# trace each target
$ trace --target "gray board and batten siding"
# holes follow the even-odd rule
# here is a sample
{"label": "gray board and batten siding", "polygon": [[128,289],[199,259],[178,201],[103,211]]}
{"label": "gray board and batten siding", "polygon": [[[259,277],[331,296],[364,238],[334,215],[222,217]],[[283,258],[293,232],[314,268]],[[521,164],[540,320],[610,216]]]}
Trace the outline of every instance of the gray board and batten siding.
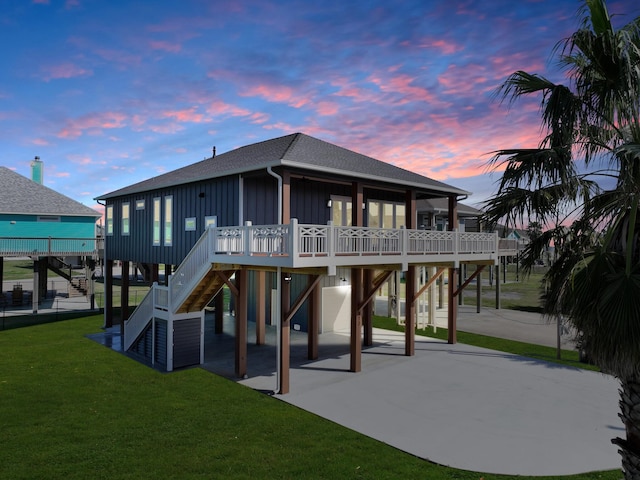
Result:
{"label": "gray board and batten siding", "polygon": [[[224,177],[183,185],[179,185],[158,190],[121,196],[109,200],[106,204],[114,206],[113,234],[108,236],[106,247],[107,259],[115,259],[135,262],[179,265],[204,231],[205,217],[216,216],[218,226],[236,225],[239,215],[238,204],[239,186],[237,177]],[[161,207],[161,221],[164,217],[164,199],[172,196],[173,222],[172,246],[164,246],[164,229],[161,222],[161,236],[159,245],[153,246],[153,198],[159,198]],[[130,203],[130,235],[122,235],[121,209],[123,203]],[[196,218],[196,229],[191,231],[185,229],[186,218]],[[144,200],[144,209],[136,209],[137,200]]]}

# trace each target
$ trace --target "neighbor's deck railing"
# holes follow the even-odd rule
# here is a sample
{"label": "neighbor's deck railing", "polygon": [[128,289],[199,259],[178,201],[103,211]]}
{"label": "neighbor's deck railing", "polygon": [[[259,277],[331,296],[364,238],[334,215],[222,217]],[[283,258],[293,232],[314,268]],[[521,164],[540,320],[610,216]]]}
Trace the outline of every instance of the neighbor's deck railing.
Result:
{"label": "neighbor's deck railing", "polygon": [[99,251],[104,247],[104,238],[63,238],[49,237],[45,238],[27,237],[16,238],[12,237],[0,237],[0,256],[71,256],[75,255],[88,256],[97,256]]}

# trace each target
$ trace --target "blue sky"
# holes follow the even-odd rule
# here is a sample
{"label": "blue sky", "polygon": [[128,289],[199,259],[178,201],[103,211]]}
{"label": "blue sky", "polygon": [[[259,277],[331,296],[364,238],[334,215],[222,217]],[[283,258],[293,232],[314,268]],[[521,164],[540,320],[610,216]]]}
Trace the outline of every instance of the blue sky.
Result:
{"label": "blue sky", "polygon": [[[559,81],[563,78],[550,57],[553,46],[578,28],[578,0],[383,1],[367,0],[284,1],[146,0],[0,0],[0,65],[0,164],[30,177],[29,163],[37,155],[45,162],[45,185],[89,206],[99,208],[93,197],[209,157],[215,144],[218,154],[247,144],[299,131],[473,192],[466,203],[475,204],[490,196],[500,175],[485,172],[490,152],[500,148],[536,147],[540,136],[537,98],[508,109],[494,98],[495,89],[515,70],[526,70]],[[621,0],[607,3],[618,25],[640,15],[638,0]]]}

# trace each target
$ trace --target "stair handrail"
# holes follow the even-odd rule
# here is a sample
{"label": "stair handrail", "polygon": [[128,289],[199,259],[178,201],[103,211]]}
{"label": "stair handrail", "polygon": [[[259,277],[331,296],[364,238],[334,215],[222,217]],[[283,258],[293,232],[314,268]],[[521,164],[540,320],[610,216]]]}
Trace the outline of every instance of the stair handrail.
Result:
{"label": "stair handrail", "polygon": [[207,228],[187,255],[174,272],[169,278],[169,308],[172,312],[176,312],[180,305],[187,297],[192,287],[195,286],[211,267],[211,248],[208,240],[210,235],[214,235],[213,228]]}
{"label": "stair handrail", "polygon": [[158,283],[154,283],[149,291],[127,320],[126,319],[124,327],[123,350],[126,352],[133,344],[153,317],[154,301],[154,290]]}

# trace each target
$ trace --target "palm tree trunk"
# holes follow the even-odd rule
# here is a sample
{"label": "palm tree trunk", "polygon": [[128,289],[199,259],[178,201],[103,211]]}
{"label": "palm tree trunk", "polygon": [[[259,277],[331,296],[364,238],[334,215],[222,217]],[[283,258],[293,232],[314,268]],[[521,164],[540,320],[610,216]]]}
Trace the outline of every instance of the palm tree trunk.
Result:
{"label": "palm tree trunk", "polygon": [[619,403],[621,411],[619,415],[625,426],[626,432],[626,439],[618,438],[613,439],[611,442],[620,447],[619,452],[622,457],[622,468],[626,479],[640,479],[640,378],[634,377],[621,380],[620,399]]}

